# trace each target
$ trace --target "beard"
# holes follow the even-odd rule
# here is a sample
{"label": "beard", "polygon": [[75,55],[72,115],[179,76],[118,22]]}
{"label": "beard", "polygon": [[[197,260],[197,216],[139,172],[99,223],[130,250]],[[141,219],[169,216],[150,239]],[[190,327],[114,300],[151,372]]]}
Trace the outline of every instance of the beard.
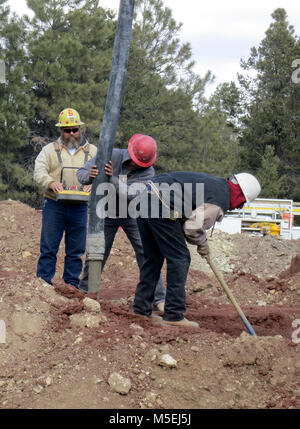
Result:
{"label": "beard", "polygon": [[69,149],[75,148],[76,150],[79,147],[82,141],[82,136],[80,135],[77,137],[73,136],[75,135],[70,135],[66,136],[63,132],[61,135],[61,140],[64,145],[65,146]]}

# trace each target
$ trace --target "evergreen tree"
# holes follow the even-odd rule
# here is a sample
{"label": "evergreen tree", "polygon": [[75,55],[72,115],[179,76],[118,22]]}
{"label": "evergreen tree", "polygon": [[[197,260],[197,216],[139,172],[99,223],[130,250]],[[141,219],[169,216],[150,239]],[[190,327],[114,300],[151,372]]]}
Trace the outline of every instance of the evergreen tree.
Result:
{"label": "evergreen tree", "polygon": [[243,114],[242,107],[241,93],[239,89],[234,82],[225,82],[225,83],[218,85],[210,100],[210,104],[214,107],[227,118],[227,122],[237,134],[239,131],[241,115]]}
{"label": "evergreen tree", "polygon": [[163,78],[166,83],[170,85],[175,85],[180,82],[181,76],[191,72],[194,62],[191,58],[191,48],[189,43],[181,44],[178,35],[183,24],[177,23],[173,17],[171,9],[164,7],[163,0],[136,0],[135,5],[135,10],[134,37],[140,47],[146,54],[144,58],[145,64],[149,67],[156,73]]}
{"label": "evergreen tree", "polygon": [[30,84],[24,77],[25,75],[24,68],[27,61],[24,45],[25,37],[25,29],[22,21],[15,15],[9,17],[9,10],[6,6],[4,1],[0,0],[0,16],[1,20],[0,29],[0,57],[5,63],[5,74],[6,80],[4,84],[0,84],[0,193],[0,199],[12,198],[30,202],[35,187],[32,180],[32,176],[26,172],[18,162],[21,154],[22,148],[28,144],[29,133],[29,129],[27,125],[27,120],[31,113],[29,92]]}
{"label": "evergreen tree", "polygon": [[[272,15],[273,21],[258,49],[252,48],[248,61],[242,63],[244,70],[254,70],[257,75],[253,78],[248,78],[240,75],[240,82],[244,90],[245,97],[245,107],[246,113],[243,119],[243,126],[241,142],[243,147],[242,158],[243,165],[254,172],[259,170],[267,146],[274,147],[274,153],[280,160],[278,171],[279,177],[285,177],[278,195],[284,198],[300,198],[300,168],[299,123],[300,105],[295,102],[299,99],[300,86],[291,81],[293,60],[300,56],[299,41],[295,35],[293,27],[288,24],[285,9],[276,9]],[[298,182],[298,188],[294,187]]]}
{"label": "evergreen tree", "polygon": [[[34,13],[33,18],[24,17],[25,26],[15,18],[2,26],[0,55],[9,51],[8,47],[14,41],[9,35],[15,34],[13,54],[8,76],[13,84],[12,75],[17,71],[19,80],[10,89],[14,93],[6,93],[7,99],[15,101],[10,104],[11,111],[0,100],[0,118],[5,113],[15,127],[13,131],[18,138],[11,142],[11,132],[7,132],[6,138],[11,144],[9,167],[3,176],[5,191],[10,198],[15,198],[14,191],[24,190],[28,201],[36,205],[40,198],[32,187],[32,170],[35,157],[44,144],[55,139],[58,135],[56,124],[59,112],[68,106],[78,110],[88,129],[88,140],[97,144],[106,99],[116,25],[115,18],[111,12],[100,7],[97,0],[27,0],[27,4]],[[180,44],[178,34],[182,25],[176,23],[170,10],[164,7],[161,0],[137,0],[125,89],[115,146],[127,147],[128,140],[133,133],[144,133],[153,136],[158,141],[158,156],[155,171],[182,170],[204,171],[221,176],[228,175],[235,171],[236,161],[239,157],[237,142],[237,123],[240,114],[239,95],[234,84],[225,84],[218,89],[209,102],[204,97],[205,87],[214,79],[209,71],[202,78],[193,72],[193,63],[190,44]],[[19,136],[19,123],[23,128]],[[23,168],[31,173],[26,175]],[[5,84],[2,89],[9,90]],[[6,2],[0,0],[0,5]],[[29,189],[32,195],[30,200]]]}
{"label": "evergreen tree", "polygon": [[284,176],[278,177],[278,170],[280,163],[279,157],[275,155],[275,150],[273,146],[270,145],[266,146],[264,155],[261,162],[261,165],[258,171],[257,176],[262,188],[260,198],[277,198],[280,194],[282,183],[284,179]]}
{"label": "evergreen tree", "polygon": [[27,75],[33,80],[32,95],[35,105],[35,114],[30,122],[31,130],[36,134],[53,139],[57,137],[57,128],[55,127],[60,111],[67,107],[72,107],[77,110],[88,127],[92,139],[99,136],[100,122],[103,115],[110,71],[114,38],[115,25],[109,12],[98,6],[98,0],[58,0],[27,0],[28,5],[34,13],[33,19],[27,18],[28,28],[28,40],[29,60]]}
{"label": "evergreen tree", "polygon": [[123,104],[120,120],[120,131],[119,140],[120,144],[124,144],[132,134],[137,132],[149,134],[158,141],[158,157],[156,163],[156,171],[191,169],[195,164],[194,152],[199,143],[197,134],[198,126],[198,115],[195,106],[203,96],[205,85],[211,80],[211,73],[207,74],[203,79],[192,72],[193,65],[190,44],[180,44],[178,35],[181,25],[176,23],[169,8],[164,7],[162,0],[147,0],[143,1],[136,1],[136,17],[134,23]]}
{"label": "evergreen tree", "polygon": [[234,83],[225,83],[218,86],[216,90],[202,111],[198,136],[201,143],[198,147],[203,171],[223,177],[231,175],[238,170],[239,165],[238,124],[238,117],[240,112],[239,101],[239,92]]}

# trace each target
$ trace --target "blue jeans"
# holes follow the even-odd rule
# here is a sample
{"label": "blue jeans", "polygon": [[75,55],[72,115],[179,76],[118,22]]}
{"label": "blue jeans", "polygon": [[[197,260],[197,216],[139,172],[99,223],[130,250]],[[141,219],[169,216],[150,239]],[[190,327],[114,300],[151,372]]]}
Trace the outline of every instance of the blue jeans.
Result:
{"label": "blue jeans", "polygon": [[[103,270],[110,252],[117,232],[120,226],[122,227],[130,242],[134,250],[139,268],[141,270],[144,260],[144,252],[136,220],[129,218],[105,218],[104,224],[105,246],[105,251],[101,269]],[[155,294],[153,302],[155,304],[165,300],[166,290],[164,286],[161,274],[160,274],[156,283]],[[85,263],[83,276],[80,282],[79,288],[87,293],[88,289],[88,257]]]}
{"label": "blue jeans", "polygon": [[152,303],[156,285],[165,258],[167,262],[167,286],[165,304],[163,319],[170,321],[179,321],[184,318],[183,314],[186,310],[185,285],[190,264],[190,253],[187,247],[182,226],[179,220],[174,221],[169,219],[150,219],[138,218],[137,220],[141,238],[143,244],[145,261],[142,267],[140,275],[140,281],[136,289],[135,297],[133,306],[135,313],[149,316],[152,312]]}
{"label": "blue jeans", "polygon": [[81,204],[76,205],[70,204],[63,204],[47,198],[46,197],[43,204],[42,217],[42,224],[40,244],[40,255],[37,267],[37,275],[50,284],[52,284],[52,278],[54,277],[56,269],[57,254],[64,232],[65,234],[65,254],[63,278],[64,282],[78,287],[79,283],[79,279],[82,269],[82,260],[81,258],[85,251],[86,243],[87,221],[87,204]]}

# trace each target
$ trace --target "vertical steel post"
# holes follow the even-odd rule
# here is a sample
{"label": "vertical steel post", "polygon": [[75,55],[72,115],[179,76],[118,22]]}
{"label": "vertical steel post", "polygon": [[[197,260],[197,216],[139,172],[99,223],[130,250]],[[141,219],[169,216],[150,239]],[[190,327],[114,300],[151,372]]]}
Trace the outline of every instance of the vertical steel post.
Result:
{"label": "vertical steel post", "polygon": [[104,168],[106,163],[110,160],[117,130],[125,83],[130,44],[133,17],[134,7],[134,0],[121,0],[120,2],[118,19],[112,59],[112,64],[109,81],[109,85],[105,108],[98,145],[98,150],[96,160],[97,167],[100,173],[93,181],[91,196],[89,221],[87,241],[87,255],[89,263],[89,269],[88,292],[98,292],[99,297],[101,278],[101,270],[105,247],[104,228],[104,218],[96,214],[97,205],[104,195],[97,195],[97,189],[100,184],[108,181]]}

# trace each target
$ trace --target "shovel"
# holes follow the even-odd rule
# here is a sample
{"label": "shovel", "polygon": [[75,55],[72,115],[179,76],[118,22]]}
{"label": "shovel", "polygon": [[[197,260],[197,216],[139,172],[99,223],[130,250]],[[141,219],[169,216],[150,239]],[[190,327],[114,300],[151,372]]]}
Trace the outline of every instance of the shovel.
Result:
{"label": "shovel", "polygon": [[210,266],[211,268],[228,297],[237,311],[248,331],[251,335],[256,336],[256,334],[254,330],[244,314],[238,303],[236,301],[234,297],[226,284],[222,276],[211,259],[210,255],[206,255],[205,258],[207,262]]}

